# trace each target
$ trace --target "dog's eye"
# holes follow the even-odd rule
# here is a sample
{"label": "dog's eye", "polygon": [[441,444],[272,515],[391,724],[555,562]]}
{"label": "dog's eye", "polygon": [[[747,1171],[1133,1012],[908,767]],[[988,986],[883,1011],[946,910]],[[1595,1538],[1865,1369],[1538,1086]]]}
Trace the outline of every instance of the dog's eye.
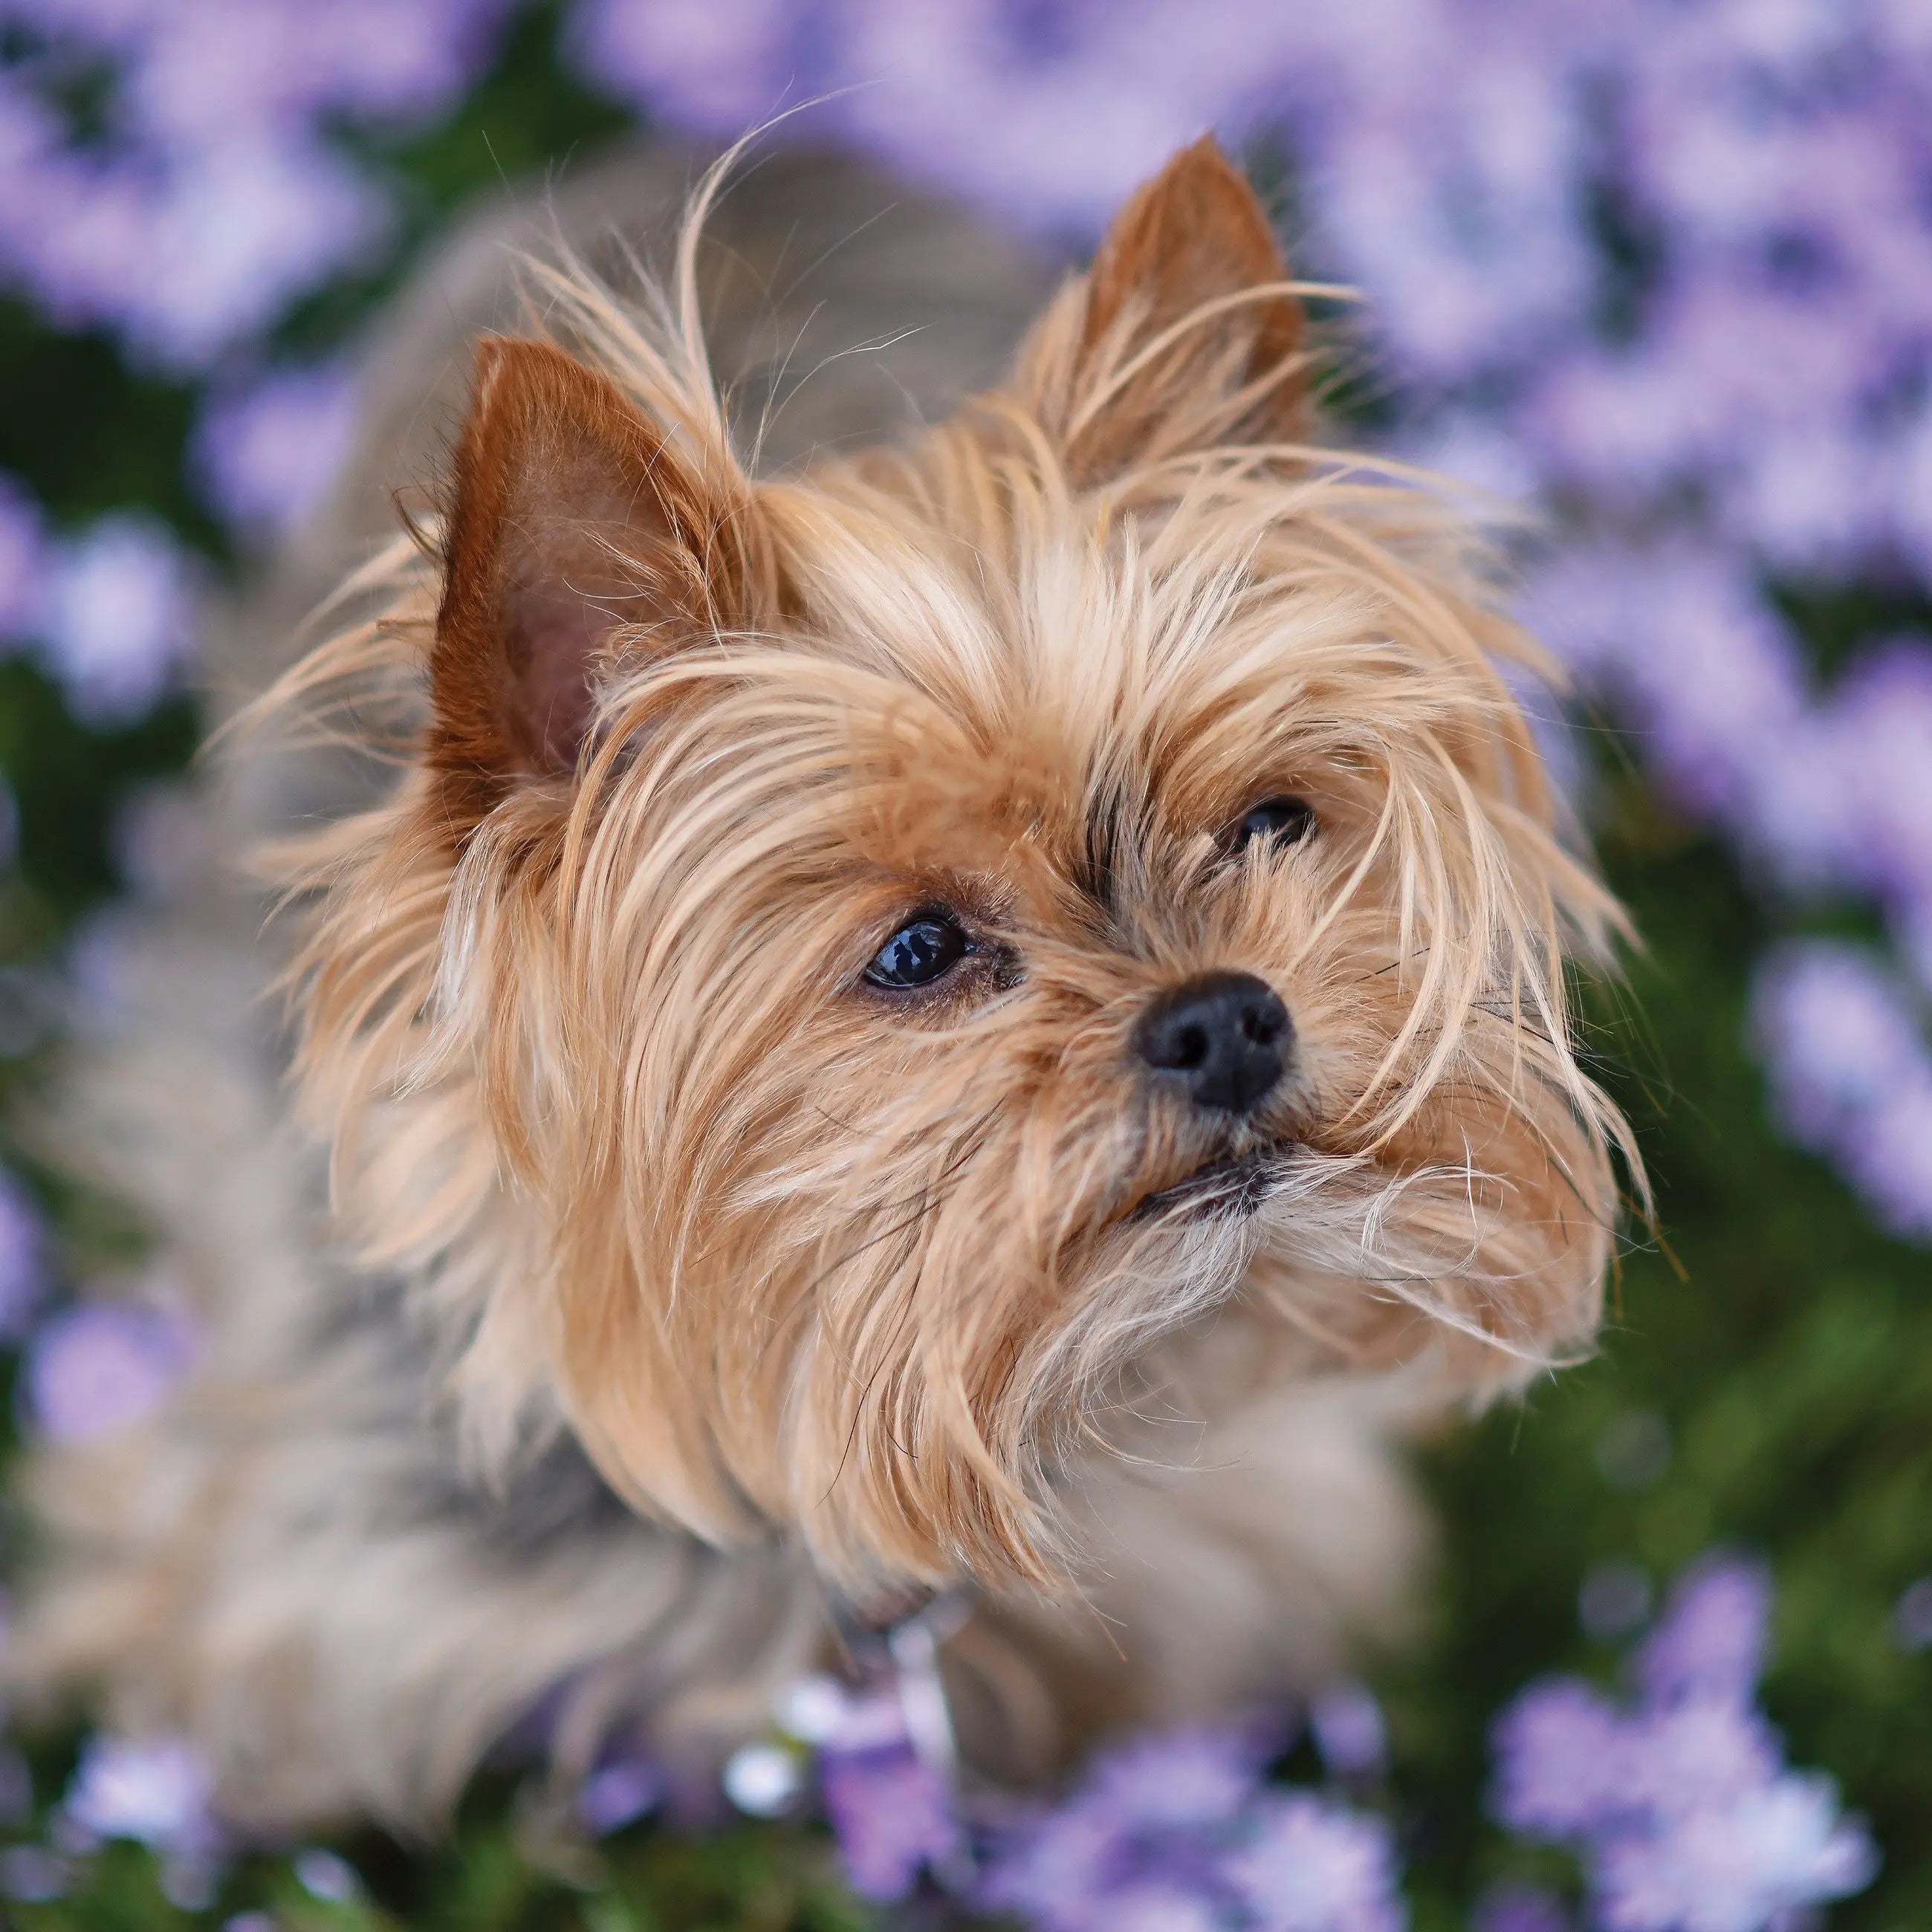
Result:
{"label": "dog's eye", "polygon": [[956,922],[942,908],[924,910],[892,934],[867,966],[863,977],[873,986],[895,990],[916,988],[933,983],[952,969],[970,949],[967,937]]}
{"label": "dog's eye", "polygon": [[1250,807],[1231,830],[1228,842],[1231,848],[1238,852],[1256,840],[1266,840],[1282,847],[1300,842],[1314,832],[1317,822],[1314,809],[1306,800],[1294,796],[1277,796],[1264,799]]}

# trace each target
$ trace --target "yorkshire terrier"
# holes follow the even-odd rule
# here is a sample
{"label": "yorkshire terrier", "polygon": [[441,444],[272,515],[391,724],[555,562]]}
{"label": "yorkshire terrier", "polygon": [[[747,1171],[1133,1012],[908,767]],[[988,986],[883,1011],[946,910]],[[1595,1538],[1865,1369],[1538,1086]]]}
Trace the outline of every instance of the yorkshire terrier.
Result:
{"label": "yorkshire terrier", "polygon": [[[1561,820],[1516,688],[1550,667],[1498,607],[1492,554],[1454,495],[1324,437],[1304,298],[1245,179],[1204,140],[1144,186],[1025,332],[1001,379],[946,415],[855,446],[844,418],[788,464],[709,359],[704,187],[665,275],[623,300],[575,263],[533,270],[530,326],[476,340],[466,404],[429,500],[332,604],[337,624],[243,721],[239,784],[304,821],[276,850],[284,911],[259,950],[218,917],[155,913],[118,1034],[82,1055],[68,1141],[146,1212],[204,1331],[196,1367],[159,1412],[130,1430],[34,1460],[45,1544],[8,1667],[33,1686],[95,1685],[116,1724],[196,1739],[236,1819],[302,1825],[358,1811],[420,1822],[532,1711],[567,1775],[622,1733],[694,1762],[757,1731],[784,1682],[837,1664],[847,1633],[945,1588],[970,1592],[943,1669],[966,1761],[997,1778],[1035,1778],[1108,1726],[1198,1717],[1317,1681],[1403,1624],[1428,1535],[1401,1468],[1406,1435],[1584,1349],[1598,1322],[1628,1135],[1579,1061],[1569,978],[1609,952],[1619,917]],[[926,238],[911,301],[991,314],[1031,272]],[[278,972],[286,1032],[251,1018],[251,977]],[[361,776],[332,776],[276,726],[294,721]]]}

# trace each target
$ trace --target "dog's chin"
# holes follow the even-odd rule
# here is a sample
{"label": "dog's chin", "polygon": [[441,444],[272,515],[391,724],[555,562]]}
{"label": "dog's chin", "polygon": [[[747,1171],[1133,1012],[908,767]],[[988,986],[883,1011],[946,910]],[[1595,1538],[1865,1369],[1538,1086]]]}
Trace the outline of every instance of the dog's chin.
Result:
{"label": "dog's chin", "polygon": [[1280,1185],[1295,1148],[1292,1142],[1278,1141],[1236,1154],[1227,1154],[1210,1159],[1174,1182],[1141,1198],[1130,1210],[1128,1220],[1138,1224],[1156,1220],[1172,1225],[1244,1218],[1259,1210]]}

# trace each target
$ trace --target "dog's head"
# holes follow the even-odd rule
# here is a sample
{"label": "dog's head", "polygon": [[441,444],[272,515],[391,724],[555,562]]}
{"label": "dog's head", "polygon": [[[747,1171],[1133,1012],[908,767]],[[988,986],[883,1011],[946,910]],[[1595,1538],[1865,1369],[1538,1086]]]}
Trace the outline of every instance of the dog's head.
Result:
{"label": "dog's head", "polygon": [[1609,1247],[1618,1120],[1573,1056],[1565,958],[1601,947],[1610,906],[1558,838],[1534,745],[1498,666],[1535,653],[1485,601],[1475,547],[1436,498],[1312,442],[1301,308],[1244,182],[1204,142],[1144,188],[1028,338],[1010,386],[912,443],[763,481],[736,463],[692,335],[636,330],[590,297],[576,311],[591,362],[534,340],[485,344],[416,632],[428,706],[397,797],[333,838],[304,985],[307,1080],[338,1133],[372,1244],[420,1269],[465,1334],[469,1400],[507,1410],[545,1390],[624,1493],[706,1534],[782,1523],[848,1580],[1051,1571],[1055,1486],[1162,1347],[1238,1322],[1268,1374],[1427,1358],[1464,1390],[1500,1388],[1592,1333]]}

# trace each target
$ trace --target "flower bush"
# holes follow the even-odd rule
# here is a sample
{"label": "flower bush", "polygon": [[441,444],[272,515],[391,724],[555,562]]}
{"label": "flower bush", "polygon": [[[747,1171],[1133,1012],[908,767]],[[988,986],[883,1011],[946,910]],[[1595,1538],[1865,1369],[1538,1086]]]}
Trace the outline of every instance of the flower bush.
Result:
{"label": "flower bush", "polygon": [[[100,908],[144,866],[138,800],[186,756],[196,600],[318,500],[354,418],[342,352],[446,209],[634,117],[721,136],[814,98],[770,138],[838,133],[1043,236],[1077,247],[1166,150],[1212,124],[1282,187],[1298,264],[1368,296],[1341,396],[1362,432],[1534,508],[1518,560],[1525,609],[1579,679],[1576,790],[1651,949],[1599,1016],[1606,1064],[1649,1136],[1665,1246],[1630,1253],[1604,1360],[1431,1454],[1450,1548],[1441,1624],[1424,1654],[1275,1729],[1131,1742],[1036,1815],[962,1818],[889,1736],[829,1743],[819,1786],[864,1897],[974,1876],[975,1903],[1045,1925],[1486,1928],[1486,1932],[1748,1932],[1828,1908],[1848,1928],[1932,1922],[1932,1746],[1904,1714],[1932,1688],[1932,1323],[1923,1254],[1932,1208],[1932,14],[1917,0],[1616,0],[1586,10],[1506,0],[0,0],[0,1097],[112,967]],[[29,1925],[334,1922],[530,1922],[561,1909],[555,1882],[515,1848],[514,1805],[484,1793],[444,1861],[228,1846],[177,1748],[150,1738],[0,1754],[0,1892]],[[14,1426],[69,1437],[131,1420],[190,1356],[195,1340],[111,1214],[22,1159],[0,1182],[0,1343],[15,1345]],[[597,1923],[852,1922],[819,1838],[785,1819],[698,1838],[663,1827],[652,1768],[619,1762],[594,1778],[578,1822],[601,1843]],[[1779,1580],[1774,1645],[1765,1572],[1730,1558],[1688,1574],[1615,1698],[1599,1687],[1611,1646],[1646,1626],[1654,1584],[1723,1539],[1765,1552]],[[1754,1693],[1763,1691],[1802,1761],[1828,1766],[1871,1826],[1849,1821],[1826,1775],[1792,1771]]]}

